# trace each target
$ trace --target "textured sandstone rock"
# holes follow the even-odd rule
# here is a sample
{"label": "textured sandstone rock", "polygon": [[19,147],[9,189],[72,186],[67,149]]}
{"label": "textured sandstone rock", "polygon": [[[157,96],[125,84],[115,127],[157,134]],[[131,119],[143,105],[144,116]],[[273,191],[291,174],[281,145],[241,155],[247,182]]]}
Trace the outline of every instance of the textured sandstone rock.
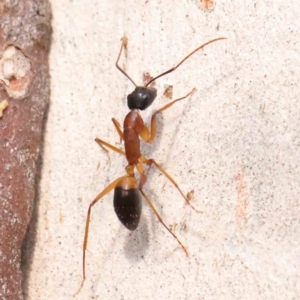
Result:
{"label": "textured sandstone rock", "polygon": [[50,22],[51,18],[49,2],[41,0],[33,1],[28,0],[18,1],[0,1],[0,103],[2,116],[0,120],[0,299],[22,299],[21,285],[22,281],[20,266],[22,244],[31,216],[35,191],[36,162],[39,154],[41,138],[42,122],[50,94],[49,86],[48,56],[51,32]]}

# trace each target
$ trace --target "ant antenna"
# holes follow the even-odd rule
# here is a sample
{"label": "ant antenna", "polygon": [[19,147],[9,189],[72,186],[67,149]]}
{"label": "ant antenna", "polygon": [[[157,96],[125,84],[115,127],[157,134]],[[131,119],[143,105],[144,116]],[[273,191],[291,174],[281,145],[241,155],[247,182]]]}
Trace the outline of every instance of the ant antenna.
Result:
{"label": "ant antenna", "polygon": [[116,66],[120,72],[122,72],[137,88],[137,85],[135,83],[130,77],[118,64],[123,48],[125,49],[125,55],[127,58],[127,47],[128,39],[124,33],[124,36],[121,38],[122,42],[119,54],[116,62]]}
{"label": "ant antenna", "polygon": [[[146,87],[151,83],[157,79],[165,75],[174,71],[185,61],[196,52],[201,49],[205,47],[207,45],[214,42],[219,40],[226,39],[225,37],[221,37],[209,41],[202,45],[197,48],[183,59],[178,65],[159,75],[150,80],[145,86]],[[126,73],[125,75],[127,76]]]}

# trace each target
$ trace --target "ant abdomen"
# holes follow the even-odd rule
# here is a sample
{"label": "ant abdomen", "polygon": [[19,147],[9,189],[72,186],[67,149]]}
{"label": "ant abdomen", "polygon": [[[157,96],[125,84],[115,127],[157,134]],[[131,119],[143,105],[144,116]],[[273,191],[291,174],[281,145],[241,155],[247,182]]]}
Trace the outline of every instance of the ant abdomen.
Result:
{"label": "ant abdomen", "polygon": [[142,209],[142,201],[141,194],[136,181],[135,177],[125,177],[120,180],[116,186],[114,190],[114,209],[121,223],[128,229],[132,231],[136,229],[139,223]]}

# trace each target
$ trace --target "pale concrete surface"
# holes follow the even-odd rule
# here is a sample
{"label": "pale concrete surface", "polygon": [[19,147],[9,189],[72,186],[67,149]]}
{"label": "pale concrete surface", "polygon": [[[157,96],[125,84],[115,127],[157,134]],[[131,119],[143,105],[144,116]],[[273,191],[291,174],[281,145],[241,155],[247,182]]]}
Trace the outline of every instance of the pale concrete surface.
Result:
{"label": "pale concrete surface", "polygon": [[71,299],[81,280],[82,245],[86,214],[89,203],[110,181],[124,174],[125,158],[111,152],[109,158],[93,140],[97,136],[116,145],[119,140],[111,121],[113,116],[121,122],[127,112],[126,95],[135,88],[114,66],[123,32],[129,37],[128,60],[123,60],[129,73],[135,81],[142,83],[142,72],[148,71],[155,76],[178,63],[184,56],[199,45],[213,38],[224,36],[228,39],[210,45],[195,55],[174,73],[156,81],[159,94],[154,103],[143,115],[148,124],[152,112],[170,101],[162,96],[165,84],[174,85],[173,98],[184,95],[194,87],[198,90],[193,96],[171,108],[158,118],[160,127],[157,140],[151,145],[143,145],[142,149],[146,156],[156,158],[175,178],[185,193],[194,190],[194,205],[205,212],[199,215],[186,206],[178,191],[153,167],[150,171],[145,190],[169,226],[176,224],[175,231],[190,251],[188,259],[173,237],[161,226],[145,202],[140,228],[131,234],[118,221],[113,210],[111,193],[95,206],[92,215],[87,257],[87,280],[77,299],[285,299],[300,299],[300,184],[299,158],[300,136],[299,42],[300,10],[297,0],[285,1],[218,1],[214,10],[210,12],[200,9],[196,0],[172,1],[80,1],[52,0],[53,16],[53,42],[51,55],[52,99],[47,121],[38,206],[31,229],[32,235],[36,229],[36,242],[27,246],[26,299]]}

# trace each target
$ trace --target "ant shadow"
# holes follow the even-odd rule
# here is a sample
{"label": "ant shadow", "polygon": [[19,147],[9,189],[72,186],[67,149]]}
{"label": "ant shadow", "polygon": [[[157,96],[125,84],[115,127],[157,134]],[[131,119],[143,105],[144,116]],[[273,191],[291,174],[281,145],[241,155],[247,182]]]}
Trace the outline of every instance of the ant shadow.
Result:
{"label": "ant shadow", "polygon": [[130,232],[127,236],[126,235],[124,248],[125,254],[128,260],[132,262],[136,262],[139,261],[144,258],[144,256],[146,253],[149,247],[149,231],[147,221],[144,215],[142,213],[139,226],[137,230]]}

